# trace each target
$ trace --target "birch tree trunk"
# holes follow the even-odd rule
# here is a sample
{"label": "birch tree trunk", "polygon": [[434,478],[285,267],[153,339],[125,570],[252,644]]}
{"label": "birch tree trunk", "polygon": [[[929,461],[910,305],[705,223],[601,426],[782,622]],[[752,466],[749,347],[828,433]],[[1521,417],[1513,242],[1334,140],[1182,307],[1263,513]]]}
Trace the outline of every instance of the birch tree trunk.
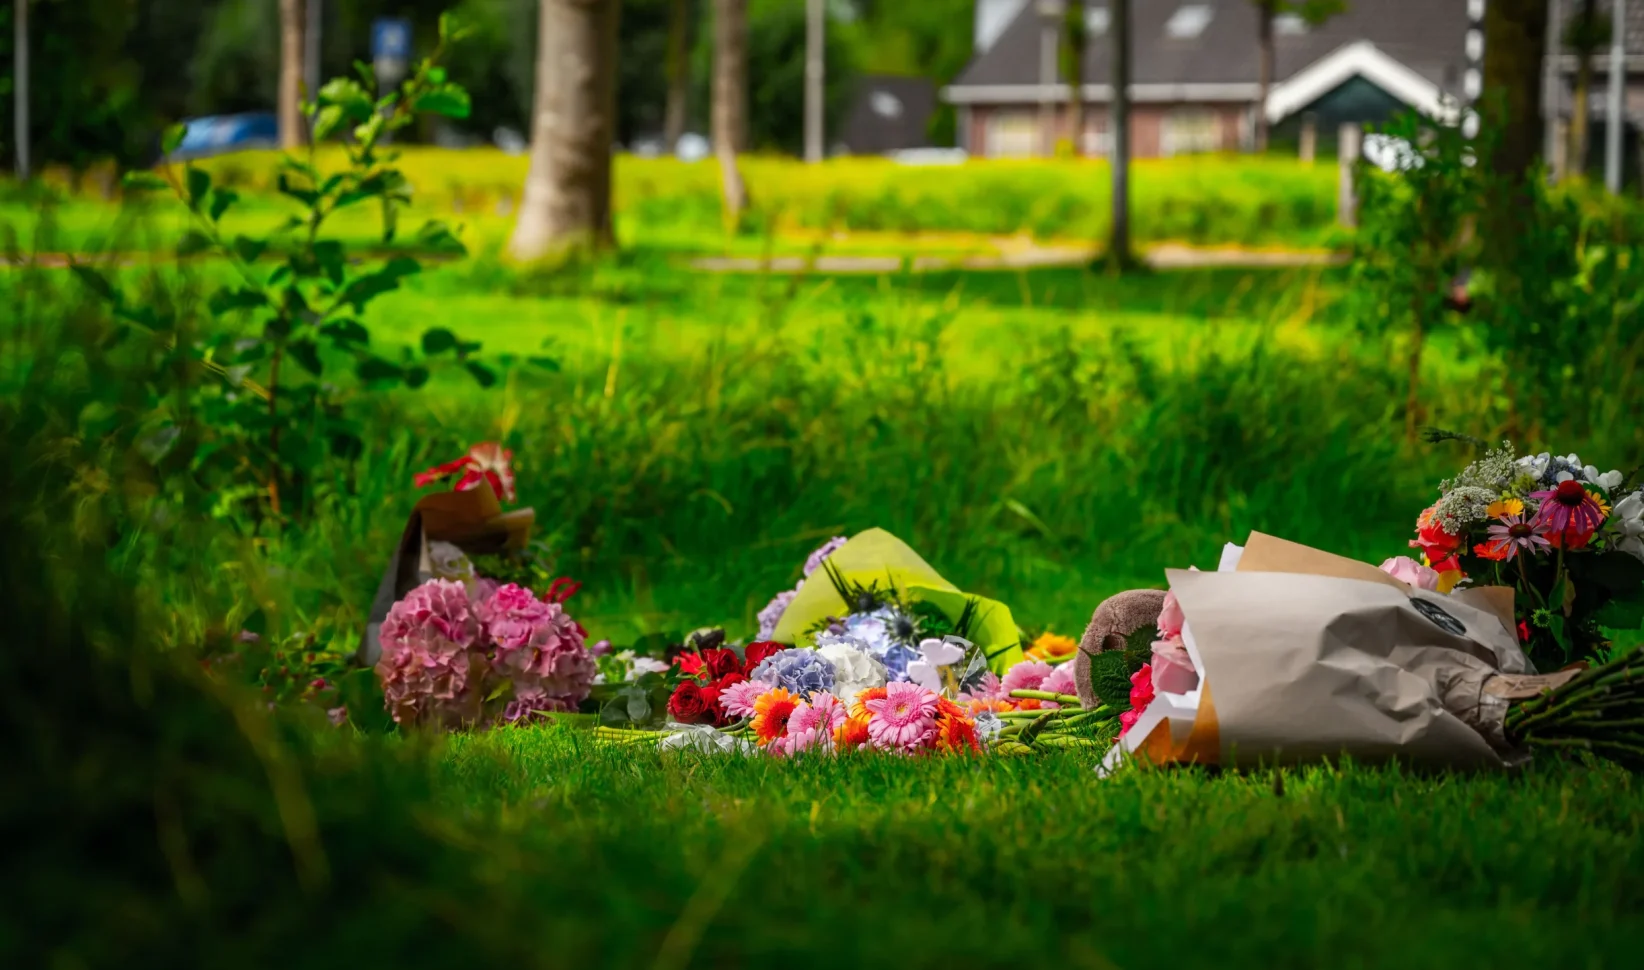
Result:
{"label": "birch tree trunk", "polygon": [[614,245],[611,211],[612,148],[615,125],[617,33],[620,0],[540,0],[540,19],[529,168],[516,226],[509,244],[509,256],[520,261],[535,261],[573,249],[604,248]]}
{"label": "birch tree trunk", "polygon": [[747,63],[747,23],[746,0],[714,0],[714,44],[712,98],[712,142],[721,167],[726,226],[737,227],[751,202],[737,162],[737,153],[746,149],[748,124]]}
{"label": "birch tree trunk", "polygon": [[306,143],[307,128],[301,112],[301,92],[305,71],[305,44],[304,40],[306,0],[280,0],[280,65],[278,81],[277,120],[281,147],[288,150],[298,148]]}

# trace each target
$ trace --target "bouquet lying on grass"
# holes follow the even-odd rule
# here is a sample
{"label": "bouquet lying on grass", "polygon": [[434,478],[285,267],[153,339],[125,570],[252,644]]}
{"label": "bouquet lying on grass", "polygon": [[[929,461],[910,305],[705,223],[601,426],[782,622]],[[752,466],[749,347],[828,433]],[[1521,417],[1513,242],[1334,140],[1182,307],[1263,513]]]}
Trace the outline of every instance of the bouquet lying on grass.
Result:
{"label": "bouquet lying on grass", "polygon": [[[1421,514],[1411,546],[1422,550],[1428,570],[1412,569],[1400,577],[1426,588],[1446,591],[1460,584],[1507,586],[1514,590],[1518,634],[1532,660],[1546,667],[1607,654],[1609,638],[1604,629],[1635,630],[1644,627],[1644,494],[1634,476],[1584,465],[1577,456],[1518,456],[1509,442],[1490,451],[1474,441],[1483,453],[1454,479],[1441,483],[1441,498]],[[1456,440],[1460,436],[1432,431],[1434,440]]]}

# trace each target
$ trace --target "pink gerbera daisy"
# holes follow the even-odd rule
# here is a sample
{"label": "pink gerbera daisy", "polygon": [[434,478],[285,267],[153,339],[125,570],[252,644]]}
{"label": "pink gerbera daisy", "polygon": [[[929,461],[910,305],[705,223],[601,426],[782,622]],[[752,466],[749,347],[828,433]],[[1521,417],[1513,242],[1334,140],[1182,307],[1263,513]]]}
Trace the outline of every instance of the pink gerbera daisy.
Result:
{"label": "pink gerbera daisy", "polygon": [[761,681],[747,680],[738,682],[724,689],[720,695],[720,702],[729,716],[736,718],[751,717],[755,712],[754,703],[758,696],[771,690],[773,685]]}
{"label": "pink gerbera daisy", "polygon": [[815,729],[829,735],[847,718],[847,711],[841,702],[832,694],[824,691],[813,694],[808,703],[801,704],[789,719],[789,733],[793,734]]}
{"label": "pink gerbera daisy", "polygon": [[926,746],[935,733],[938,695],[918,685],[904,682],[895,682],[887,685],[885,697],[868,700],[865,705],[870,713],[868,728],[870,738],[875,747],[887,750],[910,752]]}
{"label": "pink gerbera daisy", "polygon": [[1051,665],[1042,661],[1024,660],[1012,666],[1003,679],[1002,689],[1006,695],[1015,690],[1040,690],[1043,683],[1053,670]]}

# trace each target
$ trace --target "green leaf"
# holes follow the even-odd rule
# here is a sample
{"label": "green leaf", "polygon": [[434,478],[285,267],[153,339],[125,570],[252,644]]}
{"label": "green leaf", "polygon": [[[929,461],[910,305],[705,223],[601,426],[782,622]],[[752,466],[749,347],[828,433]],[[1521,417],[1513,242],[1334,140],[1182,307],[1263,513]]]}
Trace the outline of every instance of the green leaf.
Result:
{"label": "green leaf", "polygon": [[438,35],[441,41],[449,44],[459,41],[472,34],[473,28],[464,23],[460,16],[453,11],[447,10],[440,14],[438,29]]}
{"label": "green leaf", "polygon": [[213,191],[208,213],[210,218],[214,222],[219,221],[226,212],[238,199],[238,194],[230,189],[219,187]]}
{"label": "green leaf", "polygon": [[526,359],[531,364],[542,369],[552,372],[559,372],[561,368],[560,362],[554,358],[542,356],[533,356]]}
{"label": "green leaf", "polygon": [[315,260],[328,279],[335,285],[341,285],[344,278],[344,250],[341,242],[334,240],[324,240],[315,244],[314,251]]}
{"label": "green leaf", "polygon": [[447,73],[444,67],[434,66],[428,69],[427,76],[429,82],[434,85],[442,85],[446,82]]}
{"label": "green leaf", "polygon": [[373,112],[373,101],[370,95],[360,83],[350,78],[336,78],[324,85],[319,92],[319,103],[337,108],[340,115],[356,122],[366,120]]}
{"label": "green leaf", "polygon": [[315,116],[313,131],[314,142],[321,142],[329,138],[346,122],[347,118],[343,108],[336,105],[328,105],[318,110]]}
{"label": "green leaf", "polygon": [[469,361],[464,363],[464,366],[480,386],[487,388],[494,386],[497,381],[497,376],[491,369],[477,362]]}
{"label": "green leaf", "polygon": [[1119,651],[1106,651],[1090,656],[1090,685],[1093,691],[1102,702],[1121,710],[1129,709],[1130,673],[1124,654]]}
{"label": "green leaf", "polygon": [[323,364],[319,356],[318,347],[310,340],[298,340],[290,343],[288,349],[292,357],[310,374],[317,377],[323,373]]}
{"label": "green leaf", "polygon": [[365,344],[369,342],[369,333],[364,326],[357,321],[350,318],[343,318],[326,323],[321,329],[321,333],[339,344]]}
{"label": "green leaf", "polygon": [[434,356],[456,347],[458,342],[456,337],[450,330],[443,328],[433,328],[424,332],[421,339],[422,350],[425,355]]}
{"label": "green leaf", "polygon": [[1594,614],[1594,620],[1601,626],[1615,630],[1635,630],[1644,628],[1644,594],[1632,597],[1614,599],[1600,607]]}
{"label": "green leaf", "polygon": [[396,257],[376,272],[358,278],[349,284],[342,295],[342,302],[352,305],[357,313],[363,311],[364,306],[377,296],[397,288],[401,279],[419,272],[421,267],[415,260],[408,257]]}
{"label": "green leaf", "polygon": [[186,134],[187,126],[181,123],[177,123],[167,127],[163,133],[161,141],[162,154],[168,156],[175,152],[180,146]]}
{"label": "green leaf", "polygon": [[158,465],[172,449],[181,435],[181,429],[168,422],[152,429],[140,436],[136,442],[137,449],[151,465]]}
{"label": "green leaf", "polygon": [[247,263],[255,263],[267,249],[267,242],[240,235],[233,240],[232,248],[236,257]]}
{"label": "green leaf", "polygon": [[129,193],[139,193],[164,190],[169,185],[159,176],[147,171],[127,171],[122,178],[122,188]]}
{"label": "green leaf", "polygon": [[197,167],[189,166],[186,175],[187,201],[191,209],[198,208],[204,199],[211,186],[211,177],[209,173]]}
{"label": "green leaf", "polygon": [[190,230],[178,244],[176,248],[176,256],[183,257],[197,254],[212,248],[212,240],[203,233],[197,230]]}
{"label": "green leaf", "polygon": [[467,118],[471,108],[470,99],[466,90],[456,85],[447,84],[420,94],[412,105],[413,111],[430,113],[456,119]]}
{"label": "green leaf", "polygon": [[425,385],[430,375],[428,369],[420,365],[413,365],[405,369],[404,382],[407,387],[413,389],[418,389]]}
{"label": "green leaf", "polygon": [[404,369],[388,361],[375,357],[369,357],[362,361],[357,369],[357,375],[363,381],[402,380],[404,373]]}
{"label": "green leaf", "polygon": [[307,206],[312,206],[319,196],[314,190],[297,186],[290,180],[286,174],[282,173],[277,177],[277,190],[281,193],[298,201]]}
{"label": "green leaf", "polygon": [[268,302],[266,296],[259,291],[249,288],[225,289],[214,292],[207,303],[213,315],[220,316],[235,309],[245,309],[266,306]]}
{"label": "green leaf", "polygon": [[88,266],[76,263],[70,265],[71,272],[85,285],[103,299],[113,303],[119,303],[119,296],[112,283],[99,271]]}

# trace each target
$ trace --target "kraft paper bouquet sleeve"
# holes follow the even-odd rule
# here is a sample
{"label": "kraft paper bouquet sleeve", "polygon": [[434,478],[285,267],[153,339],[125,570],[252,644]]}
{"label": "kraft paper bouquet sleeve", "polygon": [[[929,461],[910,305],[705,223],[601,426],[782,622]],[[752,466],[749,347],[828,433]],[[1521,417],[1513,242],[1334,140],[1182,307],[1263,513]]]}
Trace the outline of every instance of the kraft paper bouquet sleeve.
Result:
{"label": "kraft paper bouquet sleeve", "polygon": [[1183,640],[1200,676],[1197,689],[1181,695],[1159,694],[1117,748],[1156,763],[1194,762],[1235,767],[1295,763],[1349,755],[1364,762],[1396,758],[1418,764],[1459,768],[1498,768],[1518,763],[1528,755],[1511,744],[1502,725],[1512,699],[1534,695],[1570,680],[1576,672],[1535,676],[1513,632],[1511,592],[1480,588],[1450,595],[1414,589],[1373,566],[1255,533],[1237,560],[1216,572],[1168,571],[1169,583],[1184,616]]}

